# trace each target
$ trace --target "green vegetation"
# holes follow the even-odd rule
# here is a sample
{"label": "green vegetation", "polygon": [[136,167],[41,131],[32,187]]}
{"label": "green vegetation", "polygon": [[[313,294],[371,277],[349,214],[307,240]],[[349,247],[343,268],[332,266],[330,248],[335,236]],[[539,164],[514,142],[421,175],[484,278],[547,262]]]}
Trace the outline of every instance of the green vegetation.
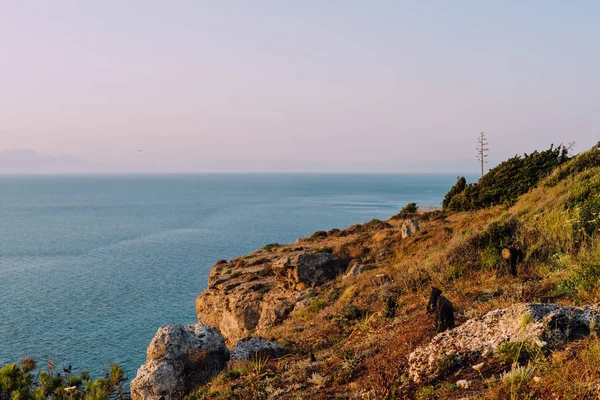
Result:
{"label": "green vegetation", "polygon": [[271,243],[264,246],[263,249],[268,252],[272,252],[273,250],[274,249],[280,246],[278,243]]}
{"label": "green vegetation", "polygon": [[0,370],[0,399],[25,400],[41,400],[45,399],[60,400],[66,399],[73,400],[84,399],[97,400],[120,399],[124,398],[123,384],[126,378],[122,369],[116,364],[111,365],[110,369],[104,377],[92,379],[88,373],[84,372],[78,375],[72,373],[71,367],[64,368],[62,373],[56,372],[53,362],[48,362],[47,368],[40,371],[37,376],[32,373],[36,365],[35,360],[26,357],[20,364],[6,364]]}
{"label": "green vegetation", "polygon": [[552,145],[548,150],[540,152],[536,151],[528,155],[526,154],[522,157],[517,155],[503,162],[483,176],[478,183],[467,185],[464,177],[459,178],[456,184],[448,193],[443,202],[444,210],[461,211],[475,210],[501,204],[511,205],[515,203],[518,197],[537,185],[540,180],[548,175],[557,167],[569,160],[567,148],[561,145],[556,148]]}
{"label": "green vegetation", "polygon": [[[540,350],[536,345],[526,342],[518,341],[520,342],[507,342],[499,346],[496,350],[495,357],[500,363],[510,365],[514,363],[522,363],[530,360],[537,356],[540,352]],[[525,315],[521,323],[526,323],[528,319]],[[531,317],[528,313],[529,320]]]}
{"label": "green vegetation", "polygon": [[[444,198],[444,211],[416,214],[416,203],[409,203],[400,213],[418,220],[425,234],[403,239],[399,233],[403,221],[395,217],[387,221],[375,220],[343,230],[318,231],[311,238],[316,239],[327,237],[327,241],[304,242],[301,247],[270,244],[258,256],[248,257],[248,265],[266,265],[261,277],[272,276],[269,260],[275,260],[286,251],[330,252],[340,257],[375,266],[378,274],[365,274],[333,280],[308,290],[300,307],[279,323],[265,330],[264,334],[287,343],[289,354],[282,358],[230,363],[225,371],[190,395],[188,399],[351,398],[360,387],[366,399],[454,399],[466,397],[481,399],[597,399],[600,392],[600,329],[595,321],[589,328],[591,336],[584,339],[577,337],[566,346],[553,341],[543,344],[521,341],[504,343],[476,366],[466,357],[447,354],[433,365],[439,374],[437,379],[416,384],[409,379],[409,354],[417,347],[429,343],[433,335],[432,317],[425,313],[426,295],[431,285],[440,286],[459,311],[458,323],[519,302],[545,302],[565,304],[590,304],[600,301],[600,153],[596,148],[568,160],[563,146],[542,152],[510,159],[492,170],[475,185],[468,185],[462,177]],[[52,387],[52,380],[40,375],[38,386],[33,385],[34,377],[0,378],[2,391],[0,399],[37,399],[35,392],[40,385]],[[507,262],[500,256],[503,247],[518,242],[526,253],[519,264],[519,276],[509,276]],[[269,283],[249,283],[252,292],[272,295],[277,289]],[[515,325],[530,329],[535,322],[531,314],[516,315]],[[21,377],[29,366],[5,368],[7,376],[15,376],[14,368],[21,368]],[[244,270],[236,263],[230,277],[244,276]],[[79,386],[89,398],[87,380],[82,376]],[[455,384],[463,378],[471,385],[467,390]],[[43,393],[42,398],[62,399],[59,394]],[[20,395],[20,388],[33,386],[28,395]],[[109,388],[101,381],[101,400]]]}
{"label": "green vegetation", "polygon": [[398,217],[403,218],[405,218],[417,212],[418,208],[417,203],[412,202],[407,204],[403,207],[398,215]]}
{"label": "green vegetation", "polygon": [[320,299],[316,299],[307,305],[306,309],[311,313],[315,313],[325,308],[328,304],[328,302],[324,300]]}
{"label": "green vegetation", "polygon": [[315,231],[310,237],[310,239],[314,239],[313,240],[327,237],[327,232],[323,231]]}

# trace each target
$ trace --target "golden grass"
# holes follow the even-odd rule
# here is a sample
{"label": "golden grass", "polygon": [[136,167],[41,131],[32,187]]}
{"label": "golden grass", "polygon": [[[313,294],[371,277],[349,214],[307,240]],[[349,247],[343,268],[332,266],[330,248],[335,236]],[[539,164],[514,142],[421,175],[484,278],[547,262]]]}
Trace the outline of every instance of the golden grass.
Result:
{"label": "golden grass", "polygon": [[[541,357],[524,366],[488,365],[481,371],[459,371],[459,375],[445,377],[429,386],[415,387],[406,380],[405,370],[408,354],[416,347],[429,341],[434,332],[432,317],[424,311],[431,284],[439,286],[455,305],[458,323],[492,310],[519,302],[548,301],[569,304],[600,300],[600,284],[585,281],[600,278],[578,272],[583,264],[600,264],[600,237],[594,236],[581,243],[577,241],[569,221],[576,211],[568,207],[574,197],[581,197],[589,187],[600,187],[600,167],[568,176],[550,186],[548,182],[560,175],[555,173],[524,195],[511,208],[499,206],[473,212],[438,214],[434,218],[422,213],[416,216],[422,229],[411,238],[402,239],[399,230],[403,220],[392,217],[385,226],[355,227],[318,239],[297,241],[307,248],[331,248],[335,254],[347,258],[357,258],[378,268],[358,276],[334,280],[317,289],[315,299],[322,304],[299,318],[290,318],[268,331],[266,336],[281,339],[293,353],[282,360],[270,360],[260,385],[243,376],[225,382],[221,379],[208,386],[201,398],[220,398],[209,393],[224,392],[234,398],[246,397],[248,388],[256,388],[255,398],[310,399],[350,398],[364,399],[439,398],[458,399],[466,395],[453,384],[459,379],[469,379],[473,384],[468,396],[490,399],[523,398],[539,399],[552,398],[577,399],[596,398],[600,384],[600,342],[595,338],[572,344],[571,349],[556,353],[556,357]],[[514,237],[525,246],[526,260],[519,268],[519,279],[507,275],[496,245],[484,242],[494,224],[504,226],[515,223]],[[387,319],[382,316],[384,291],[397,293],[399,308],[395,318]],[[351,304],[366,310],[366,317],[339,323],[343,308]],[[569,288],[569,280],[575,282],[575,293],[562,294],[560,288]],[[299,244],[278,246],[273,252],[284,253]],[[315,354],[316,362],[309,360],[311,350]],[[386,274],[390,280],[383,280],[377,274]],[[246,393],[235,388],[245,387]]]}

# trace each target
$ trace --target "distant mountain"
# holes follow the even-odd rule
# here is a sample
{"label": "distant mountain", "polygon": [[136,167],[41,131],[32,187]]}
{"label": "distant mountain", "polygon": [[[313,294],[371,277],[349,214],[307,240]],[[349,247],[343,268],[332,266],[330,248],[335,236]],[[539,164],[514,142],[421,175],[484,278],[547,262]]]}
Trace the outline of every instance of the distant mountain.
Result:
{"label": "distant mountain", "polygon": [[0,174],[61,174],[101,172],[108,172],[110,168],[101,164],[91,162],[69,155],[53,156],[55,155],[44,155],[28,149],[20,149],[0,152]]}

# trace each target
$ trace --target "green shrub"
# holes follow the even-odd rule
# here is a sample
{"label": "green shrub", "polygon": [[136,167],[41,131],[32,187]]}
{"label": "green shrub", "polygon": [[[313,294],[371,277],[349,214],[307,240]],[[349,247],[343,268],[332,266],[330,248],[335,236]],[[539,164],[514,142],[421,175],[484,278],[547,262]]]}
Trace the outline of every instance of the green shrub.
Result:
{"label": "green shrub", "polygon": [[280,246],[278,243],[271,243],[264,246],[263,249],[268,252],[272,252],[273,250],[274,249]]}
{"label": "green shrub", "polygon": [[463,176],[464,177],[459,177],[457,178],[457,182],[450,190],[445,196],[443,201],[442,203],[442,207],[446,210],[454,198],[456,196],[460,194],[465,190],[467,185],[465,177]]}
{"label": "green shrub", "polygon": [[35,367],[35,361],[30,358],[25,358],[20,365],[12,364],[4,365],[0,370],[0,399],[27,400],[41,400],[45,399],[60,400],[75,400],[84,399],[97,400],[120,399],[124,398],[123,384],[126,378],[122,369],[116,364],[111,365],[105,376],[93,380],[87,372],[76,375],[72,374],[70,366],[64,369],[64,373],[55,373],[54,364],[49,362],[47,368],[40,371],[36,378],[31,372]]}
{"label": "green shrub", "polygon": [[341,313],[343,317],[349,320],[355,320],[364,317],[366,314],[366,310],[362,308],[352,305],[347,305],[342,308]]}
{"label": "green shrub", "polygon": [[553,173],[546,183],[546,186],[554,186],[567,177],[572,176],[580,172],[597,167],[600,167],[600,151],[596,148],[585,152],[578,155],[570,162],[562,166]]}
{"label": "green shrub", "polygon": [[309,312],[314,313],[318,312],[325,308],[328,304],[325,300],[319,299],[315,299],[315,300],[308,304],[306,308]]}
{"label": "green shrub", "polygon": [[594,194],[584,200],[580,207],[578,209],[578,214],[572,226],[575,237],[580,240],[583,240],[592,236],[600,230],[600,195]]}
{"label": "green shrub", "polygon": [[557,167],[568,161],[568,150],[562,145],[555,148],[553,144],[548,150],[540,152],[536,151],[530,154],[526,154],[522,157],[517,155],[498,165],[481,178],[478,183],[467,185],[464,178],[459,178],[457,182],[446,195],[443,204],[444,209],[455,211],[462,211],[473,210],[503,204],[512,205],[518,197],[537,185],[540,180],[549,174]]}
{"label": "green shrub", "polygon": [[[498,347],[495,352],[495,357],[500,363],[510,365],[514,363],[522,363],[530,360],[537,356],[540,350],[535,344],[521,341],[515,342],[506,342]],[[524,316],[520,324],[528,323],[529,317]]]}
{"label": "green shrub", "polygon": [[460,360],[457,355],[453,354],[448,354],[436,360],[436,370],[439,376],[445,376],[455,371],[460,365]]}
{"label": "green shrub", "polygon": [[430,385],[426,385],[428,386],[423,386],[418,389],[415,394],[415,399],[418,400],[433,400],[437,398],[436,393],[435,387]]}
{"label": "green shrub", "polygon": [[327,232],[323,231],[315,231],[310,237],[310,239],[314,239],[313,240],[327,237]]}
{"label": "green shrub", "polygon": [[591,263],[584,263],[569,271],[568,277],[558,282],[556,290],[558,295],[569,296],[575,296],[580,298],[584,298],[590,295],[594,297],[600,285],[600,265]]}
{"label": "green shrub", "polygon": [[398,215],[399,217],[404,218],[409,216],[412,214],[416,213],[418,209],[417,203],[412,202],[407,204],[403,207]]}
{"label": "green shrub", "polygon": [[352,325],[352,322],[359,319],[364,317],[367,313],[365,309],[352,305],[347,305],[342,308],[338,317],[332,318],[332,323],[340,327],[344,327]]}

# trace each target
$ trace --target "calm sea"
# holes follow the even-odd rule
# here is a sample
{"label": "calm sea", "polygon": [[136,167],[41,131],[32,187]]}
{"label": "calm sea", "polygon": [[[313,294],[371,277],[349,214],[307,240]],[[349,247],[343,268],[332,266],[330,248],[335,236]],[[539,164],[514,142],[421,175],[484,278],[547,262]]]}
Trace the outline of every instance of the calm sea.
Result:
{"label": "calm sea", "polygon": [[290,242],[318,230],[342,227],[376,218],[385,219],[396,213],[406,203],[414,201],[423,206],[439,206],[444,195],[455,182],[457,175],[205,175],[0,177],[0,364],[31,356],[42,362],[52,360],[58,365],[70,365],[99,374],[112,362],[122,364],[131,379],[145,359],[146,347],[160,325],[195,322],[194,300],[206,286],[210,267],[218,260],[242,255],[272,242]]}

